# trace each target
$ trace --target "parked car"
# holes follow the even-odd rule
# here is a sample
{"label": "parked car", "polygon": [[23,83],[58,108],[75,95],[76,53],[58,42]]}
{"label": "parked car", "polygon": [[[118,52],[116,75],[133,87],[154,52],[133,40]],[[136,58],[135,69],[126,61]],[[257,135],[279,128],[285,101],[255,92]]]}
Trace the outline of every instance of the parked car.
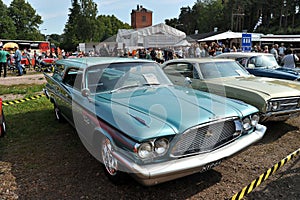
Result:
{"label": "parked car", "polygon": [[174,84],[191,87],[200,90],[240,100],[250,104],[258,108],[261,116],[261,121],[279,121],[288,119],[291,116],[300,114],[300,83],[281,79],[275,79],[263,77],[257,77],[251,74],[242,66],[237,62],[231,59],[206,59],[182,59],[172,60],[164,63],[162,67],[165,72]]}
{"label": "parked car", "polygon": [[232,52],[228,53],[223,53],[216,56],[216,58],[221,58],[234,59],[247,69],[248,72],[256,76],[283,79],[300,81],[300,69],[293,69],[282,67],[278,64],[273,54],[267,53],[244,52]]}
{"label": "parked car", "polygon": [[47,83],[44,91],[46,95],[54,105],[55,117],[61,121],[65,119],[76,128],[78,134],[88,151],[96,158],[103,163],[105,174],[114,182],[119,182],[125,174],[131,174],[136,180],[145,185],[152,185],[171,180],[191,174],[207,170],[217,165],[224,159],[238,152],[262,138],[266,130],[265,126],[258,124],[259,118],[257,108],[242,102],[187,88],[173,85],[156,62],[126,58],[87,57],[83,58],[62,59],[55,62],[55,71],[52,75],[44,73]]}
{"label": "parked car", "polygon": [[3,137],[6,133],[6,123],[4,114],[3,109],[2,99],[0,97],[0,137]]}

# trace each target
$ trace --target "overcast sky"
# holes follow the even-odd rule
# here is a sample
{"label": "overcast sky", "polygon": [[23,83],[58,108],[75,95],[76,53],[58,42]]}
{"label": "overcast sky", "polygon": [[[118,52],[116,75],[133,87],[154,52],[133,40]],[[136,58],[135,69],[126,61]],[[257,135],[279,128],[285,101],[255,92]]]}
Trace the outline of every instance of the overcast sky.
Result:
{"label": "overcast sky", "polygon": [[[197,0],[165,0],[161,1],[157,0],[118,0],[93,0],[98,6],[98,15],[113,15],[123,22],[131,24],[130,14],[132,9],[136,9],[137,5],[141,5],[145,8],[151,10],[153,13],[153,25],[160,23],[164,23],[165,19],[178,18],[180,12],[180,8],[183,7],[188,6],[192,7]],[[71,6],[71,0],[24,0],[29,2],[31,5],[42,18],[43,22],[44,23],[40,25],[40,29],[43,34],[62,34],[66,23],[68,18],[69,10]],[[2,0],[5,5],[9,6],[12,0]]]}

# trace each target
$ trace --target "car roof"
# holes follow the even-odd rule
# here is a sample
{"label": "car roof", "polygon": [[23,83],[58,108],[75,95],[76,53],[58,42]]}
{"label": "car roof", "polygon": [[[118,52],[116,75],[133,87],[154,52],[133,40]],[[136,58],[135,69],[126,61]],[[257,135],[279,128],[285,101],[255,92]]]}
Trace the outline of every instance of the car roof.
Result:
{"label": "car roof", "polygon": [[227,53],[223,53],[216,56],[216,58],[218,58],[229,57],[229,56],[233,58],[244,57],[245,57],[261,56],[262,55],[272,56],[274,55],[270,53],[256,52],[225,52]]}
{"label": "car roof", "polygon": [[56,64],[60,64],[68,66],[83,68],[86,68],[90,66],[105,64],[116,63],[120,63],[137,62],[135,63],[144,62],[148,62],[150,63],[155,61],[130,58],[112,57],[83,57],[81,58],[76,58],[64,59],[60,59],[55,62]]}
{"label": "car roof", "polygon": [[211,57],[207,58],[190,58],[176,59],[170,60],[165,62],[164,64],[166,64],[174,62],[182,62],[199,63],[203,63],[216,62],[216,60],[218,61],[229,62],[233,62],[233,60],[231,60],[223,58],[216,58]]}

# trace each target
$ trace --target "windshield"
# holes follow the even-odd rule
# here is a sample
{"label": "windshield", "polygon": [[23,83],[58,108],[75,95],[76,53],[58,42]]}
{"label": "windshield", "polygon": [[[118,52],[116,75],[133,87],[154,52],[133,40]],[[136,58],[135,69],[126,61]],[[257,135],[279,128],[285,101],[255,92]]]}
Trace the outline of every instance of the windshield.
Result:
{"label": "windshield", "polygon": [[157,85],[170,85],[171,83],[162,70],[156,63],[141,62],[139,63],[114,63],[107,66],[102,66],[104,65],[90,67],[86,72],[86,81],[87,87],[92,93],[107,92],[115,92],[121,90],[130,89],[138,87],[150,86]]}
{"label": "windshield", "polygon": [[220,78],[223,77],[249,76],[249,74],[241,65],[234,61],[230,61],[220,62],[214,61],[216,62],[213,62],[199,63],[199,67],[202,75],[204,79]]}
{"label": "windshield", "polygon": [[249,60],[249,64],[254,64],[256,68],[257,67],[261,67],[276,68],[278,67],[278,64],[274,56],[272,55],[263,55],[259,56],[251,57]]}

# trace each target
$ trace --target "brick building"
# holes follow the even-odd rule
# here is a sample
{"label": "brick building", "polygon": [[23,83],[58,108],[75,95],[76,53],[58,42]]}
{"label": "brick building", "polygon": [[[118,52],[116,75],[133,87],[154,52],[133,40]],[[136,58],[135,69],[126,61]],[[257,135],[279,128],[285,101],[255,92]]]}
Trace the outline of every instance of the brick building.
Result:
{"label": "brick building", "polygon": [[137,5],[137,9],[135,10],[133,9],[131,13],[131,25],[133,29],[140,28],[149,27],[147,26],[152,26],[152,11],[149,10],[142,7],[144,6],[140,5]]}

